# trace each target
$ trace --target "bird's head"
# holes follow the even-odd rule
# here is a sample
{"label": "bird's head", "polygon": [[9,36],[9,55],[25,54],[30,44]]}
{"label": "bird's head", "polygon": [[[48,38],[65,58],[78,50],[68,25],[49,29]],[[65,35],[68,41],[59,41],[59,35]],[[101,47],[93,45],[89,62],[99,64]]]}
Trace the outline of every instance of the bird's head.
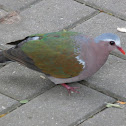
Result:
{"label": "bird's head", "polygon": [[95,40],[96,43],[102,42],[106,43],[104,44],[107,45],[110,52],[111,51],[115,49],[115,48],[119,50],[119,51],[125,55],[125,53],[121,46],[120,38],[116,35],[111,33],[105,33],[103,34],[102,34],[96,37]]}

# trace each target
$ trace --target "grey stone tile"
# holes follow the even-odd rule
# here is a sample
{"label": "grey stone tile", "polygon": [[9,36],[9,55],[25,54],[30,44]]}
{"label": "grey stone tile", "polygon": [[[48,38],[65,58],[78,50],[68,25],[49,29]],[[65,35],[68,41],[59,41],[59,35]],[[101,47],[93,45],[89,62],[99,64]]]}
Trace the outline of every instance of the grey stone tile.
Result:
{"label": "grey stone tile", "polygon": [[71,86],[79,86],[80,88],[80,94],[73,93],[70,97],[67,92],[63,87],[59,86],[57,86],[48,91],[41,95],[37,97],[31,101],[12,112],[1,119],[0,120],[0,124],[2,124],[2,126],[41,126],[58,126],[56,125],[64,126],[73,125],[79,121],[81,119],[86,118],[86,116],[87,114],[96,112],[101,110],[106,102],[111,102],[115,100],[107,96],[89,88],[79,84],[74,84]]}
{"label": "grey stone tile", "polygon": [[4,95],[0,94],[0,114],[4,112],[9,112],[9,111],[11,108],[13,106],[19,103],[17,101],[10,98]]}
{"label": "grey stone tile", "polygon": [[80,125],[78,126],[126,126],[126,107],[125,105],[123,109],[113,108],[109,108],[99,113],[93,117],[89,119]]}
{"label": "grey stone tile", "polygon": [[[99,35],[103,33],[113,33],[117,34],[120,38],[121,40],[121,44],[124,50],[126,51],[126,43],[125,39],[126,39],[125,33],[122,33],[117,31],[117,27],[124,27],[126,26],[126,22],[110,15],[102,13],[99,14],[92,18],[79,25],[72,30],[75,31],[81,32],[85,34],[94,38]],[[126,59],[126,55],[124,55],[117,50],[113,51],[117,53],[115,54],[119,54],[122,57]]]}
{"label": "grey stone tile", "polygon": [[32,34],[41,33],[51,32],[60,30],[78,20],[85,16],[86,16],[94,12],[95,10],[93,9],[76,2],[72,0],[49,0],[42,0],[44,1],[40,2],[37,4],[20,13],[21,21],[17,23],[11,24],[4,24],[0,25],[1,32],[0,33],[0,44],[4,44],[11,41],[17,40]]}
{"label": "grey stone tile", "polygon": [[125,102],[126,98],[126,61],[121,59],[114,56],[109,56],[109,59],[108,60],[102,68],[96,73],[91,77],[85,80],[89,81],[88,82],[89,86],[91,86],[92,87],[100,90],[107,93],[107,94],[113,96],[111,97],[116,97],[117,99],[124,100]]}
{"label": "grey stone tile", "polygon": [[101,0],[80,0],[85,2],[89,5],[91,5],[102,10],[109,11],[115,14],[116,15],[118,15],[124,19],[126,19],[126,8],[125,10],[126,6],[126,1],[124,0],[103,0],[105,1]]}
{"label": "grey stone tile", "polygon": [[1,5],[2,5],[9,9],[13,10],[17,10],[33,2],[34,1],[36,0],[8,0],[10,1],[6,0],[0,0]]}
{"label": "grey stone tile", "polygon": [[1,18],[7,15],[8,13],[5,11],[1,9],[0,10],[0,18]]}
{"label": "grey stone tile", "polygon": [[31,70],[23,66],[16,63],[11,63],[0,69],[0,92],[9,96],[13,98],[18,100],[22,100],[27,98],[30,99],[36,96],[37,95],[42,93],[54,86],[55,86],[54,84],[47,79],[44,79],[39,76],[41,76],[44,74],[40,73]]}
{"label": "grey stone tile", "polygon": [[63,27],[68,25],[80,19],[85,16],[86,16],[95,11],[94,9],[88,7],[76,2],[72,0],[63,0],[65,1],[59,0],[43,0],[42,2],[23,12],[22,13],[22,14],[25,20],[24,24],[27,26],[28,24],[29,26],[29,21],[30,19],[30,24],[31,26],[35,26],[41,31],[45,29],[45,30],[49,32],[51,28],[51,30],[55,31],[57,28],[61,30]]}

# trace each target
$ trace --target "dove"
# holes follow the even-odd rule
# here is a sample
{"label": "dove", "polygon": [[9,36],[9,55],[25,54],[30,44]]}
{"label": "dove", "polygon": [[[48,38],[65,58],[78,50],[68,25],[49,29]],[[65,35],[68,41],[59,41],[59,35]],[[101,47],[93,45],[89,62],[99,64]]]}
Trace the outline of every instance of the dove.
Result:
{"label": "dove", "polygon": [[74,92],[79,92],[75,90],[78,87],[72,87],[67,84],[68,83],[80,81],[91,76],[99,70],[105,63],[111,51],[115,50],[115,49],[119,50],[122,54],[125,54],[124,50],[121,47],[121,45],[120,38],[116,35],[112,33],[104,33],[94,38],[95,39],[88,37],[88,36],[81,33],[69,31],[58,31],[60,32],[56,32],[41,34],[37,34],[26,37],[23,39],[8,43],[6,44],[12,45],[14,46],[6,50],[1,51],[0,54],[0,63],[4,63],[12,61],[13,62],[15,61],[33,70],[43,73],[55,84],[60,84],[66,88],[69,92],[73,91]]}

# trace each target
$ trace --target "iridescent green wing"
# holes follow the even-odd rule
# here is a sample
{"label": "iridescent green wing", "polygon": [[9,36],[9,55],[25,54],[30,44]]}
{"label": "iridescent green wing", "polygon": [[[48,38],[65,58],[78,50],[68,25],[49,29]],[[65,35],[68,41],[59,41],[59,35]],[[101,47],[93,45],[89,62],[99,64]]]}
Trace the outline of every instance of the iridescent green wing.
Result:
{"label": "iridescent green wing", "polygon": [[42,34],[32,35],[35,36],[39,36],[40,39],[38,40],[32,40],[25,43],[21,46],[21,50],[30,58],[32,59],[35,65],[36,66],[44,73],[52,76],[58,78],[68,78],[76,76],[83,70],[83,66],[79,61],[77,57],[78,55],[79,57],[80,52],[78,51],[80,47],[73,38],[73,36],[76,36],[80,33],[72,32],[53,32],[55,33]]}

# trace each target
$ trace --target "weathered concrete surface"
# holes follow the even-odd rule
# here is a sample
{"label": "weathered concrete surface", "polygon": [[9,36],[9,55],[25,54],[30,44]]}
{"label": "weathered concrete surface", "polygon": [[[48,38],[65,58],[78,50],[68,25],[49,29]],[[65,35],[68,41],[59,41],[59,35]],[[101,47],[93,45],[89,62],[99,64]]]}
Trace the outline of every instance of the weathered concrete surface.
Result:
{"label": "weathered concrete surface", "polygon": [[43,0],[43,1],[33,6],[32,6],[26,10],[21,12],[19,16],[20,16],[20,23],[19,21],[12,24],[4,24],[0,25],[0,28],[2,32],[0,32],[0,44],[4,44],[11,41],[17,40],[32,34],[41,33],[51,32],[61,30],[65,27],[82,18],[83,17],[88,15],[94,12],[95,10],[71,0],[67,1],[69,0]]}
{"label": "weathered concrete surface", "polygon": [[18,102],[17,101],[10,98],[2,94],[0,94],[0,116],[3,112],[6,113],[4,112],[8,112],[13,109],[10,108],[12,108],[18,104]]}
{"label": "weathered concrete surface", "polygon": [[43,74],[36,72],[27,68],[16,63],[11,63],[6,66],[0,69],[0,88],[0,92],[13,98],[18,100],[22,100],[27,98],[29,99],[33,98],[39,94],[43,93],[44,92],[54,86],[56,86],[53,83],[46,78],[46,79],[41,78],[40,76],[44,75]]}
{"label": "weathered concrete surface", "polygon": [[99,10],[114,14],[116,16],[120,17],[121,19],[125,19],[126,21],[126,9],[125,11],[126,5],[126,1],[124,0],[119,0],[121,1],[117,0],[103,0],[105,1],[101,0],[75,0],[81,2],[81,3],[85,3],[87,5],[93,7],[91,8],[99,9]]}
{"label": "weathered concrete surface", "polygon": [[7,12],[1,9],[0,10],[0,18],[1,18],[8,14]]}
{"label": "weathered concrete surface", "polygon": [[78,126],[126,126],[126,104],[123,109],[115,108],[109,108],[103,111],[91,118],[86,121],[80,125]]}
{"label": "weathered concrete surface", "polygon": [[80,94],[77,94],[75,93],[70,96],[69,96],[67,91],[62,87],[61,86],[57,86],[54,88],[37,97],[36,98],[25,105],[12,112],[6,116],[1,119],[0,120],[0,124],[2,124],[2,126],[48,126],[56,126],[58,125],[63,126],[67,126],[72,124],[76,124],[80,119],[82,119],[86,118],[89,113],[94,113],[101,110],[107,101],[108,102],[112,102],[115,100],[111,98],[94,90],[91,89],[79,84],[74,84],[71,86],[76,86],[80,87]]}
{"label": "weathered concrete surface", "polygon": [[6,0],[0,0],[1,5],[2,5],[8,9],[9,10],[19,10],[19,9],[28,5],[35,1],[38,1],[36,0],[8,0],[10,1]]}

